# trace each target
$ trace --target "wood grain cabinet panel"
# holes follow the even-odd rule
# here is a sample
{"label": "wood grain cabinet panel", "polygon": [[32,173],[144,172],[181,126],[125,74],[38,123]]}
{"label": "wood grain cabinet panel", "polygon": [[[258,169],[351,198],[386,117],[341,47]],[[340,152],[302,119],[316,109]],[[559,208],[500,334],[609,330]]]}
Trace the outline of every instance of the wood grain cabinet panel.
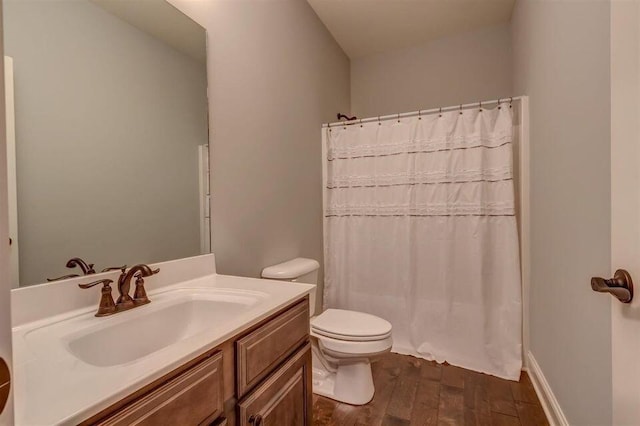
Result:
{"label": "wood grain cabinet panel", "polygon": [[220,416],[223,411],[223,397],[222,352],[217,353],[197,364],[180,375],[166,382],[156,389],[136,400],[111,416],[95,424],[101,425],[117,426],[132,425],[191,425],[210,424],[212,420]]}
{"label": "wood grain cabinet panel", "polygon": [[307,298],[236,342],[237,374],[237,390],[239,399],[263,379],[308,339],[309,333],[309,303]]}
{"label": "wood grain cabinet panel", "polygon": [[312,397],[311,346],[309,342],[281,367],[238,404],[240,426],[307,426],[312,424]]}

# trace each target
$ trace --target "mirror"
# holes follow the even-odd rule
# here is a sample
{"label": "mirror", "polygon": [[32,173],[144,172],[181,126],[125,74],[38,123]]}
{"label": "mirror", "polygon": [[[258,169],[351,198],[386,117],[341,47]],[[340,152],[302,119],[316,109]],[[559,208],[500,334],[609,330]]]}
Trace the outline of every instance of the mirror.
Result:
{"label": "mirror", "polygon": [[164,0],[4,0],[4,28],[10,197],[11,270],[14,287],[40,283],[70,274],[83,274],[79,267],[67,268],[67,260],[77,257],[95,265],[94,271],[125,264],[154,263],[210,252],[208,205],[208,126],[206,56],[206,30]]}

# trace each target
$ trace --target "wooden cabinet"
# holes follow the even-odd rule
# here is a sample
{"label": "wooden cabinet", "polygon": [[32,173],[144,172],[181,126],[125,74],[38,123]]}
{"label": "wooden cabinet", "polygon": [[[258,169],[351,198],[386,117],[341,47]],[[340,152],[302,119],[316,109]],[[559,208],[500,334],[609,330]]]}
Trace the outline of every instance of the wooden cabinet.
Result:
{"label": "wooden cabinet", "polygon": [[187,363],[81,423],[83,425],[194,425],[229,426],[233,425],[262,426],[270,425],[285,426],[305,426],[311,424],[311,352],[309,340],[309,301],[305,298],[294,303],[262,322]]}
{"label": "wooden cabinet", "polygon": [[307,340],[309,336],[309,308],[308,301],[304,300],[277,317],[251,332],[236,342],[237,376],[237,390],[240,398],[263,379]]}
{"label": "wooden cabinet", "polygon": [[222,414],[223,408],[222,353],[217,351],[215,354],[131,403],[112,415],[98,422],[97,425],[112,426],[142,425],[146,426],[175,424],[173,425],[194,425],[207,424],[207,420],[215,419]]}
{"label": "wooden cabinet", "polygon": [[238,404],[239,410],[238,422],[240,426],[297,426],[310,425],[312,417],[311,409],[312,405],[311,396],[312,375],[311,368],[311,348],[310,343],[306,343],[278,369]]}

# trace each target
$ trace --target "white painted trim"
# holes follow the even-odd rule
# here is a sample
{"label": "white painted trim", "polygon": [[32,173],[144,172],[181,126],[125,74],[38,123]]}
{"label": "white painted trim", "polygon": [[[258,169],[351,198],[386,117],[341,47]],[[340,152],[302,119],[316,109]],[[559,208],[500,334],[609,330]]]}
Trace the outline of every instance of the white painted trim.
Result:
{"label": "white painted trim", "polygon": [[10,56],[5,56],[5,103],[6,125],[7,164],[8,182],[9,237],[13,240],[9,248],[10,258],[10,271],[11,287],[16,289],[19,285],[19,245],[18,222],[17,195],[16,149],[15,130],[14,86],[13,60]]}
{"label": "white painted trim", "polygon": [[327,269],[327,259],[329,259],[329,255],[327,247],[327,219],[325,214],[327,203],[327,183],[328,169],[327,171],[328,164],[327,160],[328,148],[328,131],[324,126],[321,130],[321,141],[322,145],[321,150],[322,172],[322,207],[323,229],[323,265],[324,269],[323,278],[324,280],[322,288],[322,295],[316,295],[317,300],[321,296],[321,303],[318,310],[317,306],[315,311],[320,312],[324,309],[325,303]]}
{"label": "white painted trim", "polygon": [[547,418],[551,426],[569,426],[569,423],[564,414],[559,403],[556,398],[540,367],[531,352],[527,352],[527,358],[528,372],[537,395]]}
{"label": "white painted trim", "polygon": [[521,283],[522,289],[522,313],[523,365],[527,368],[527,355],[530,347],[529,334],[529,306],[530,284],[530,155],[529,110],[529,96],[522,96],[519,101],[520,107],[519,144],[519,168],[520,226]]}
{"label": "white painted trim", "polygon": [[211,253],[210,228],[210,181],[209,158],[209,145],[198,145],[198,152],[199,174],[199,194],[200,228],[200,254],[206,254]]}

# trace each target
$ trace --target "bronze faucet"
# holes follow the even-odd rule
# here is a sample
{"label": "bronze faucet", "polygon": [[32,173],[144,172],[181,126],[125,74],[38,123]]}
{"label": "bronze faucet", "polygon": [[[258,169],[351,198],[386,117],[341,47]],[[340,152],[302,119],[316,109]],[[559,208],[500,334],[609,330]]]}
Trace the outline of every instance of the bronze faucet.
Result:
{"label": "bronze faucet", "polygon": [[[86,284],[79,284],[80,288],[86,289],[94,286],[98,284],[103,284],[102,294],[99,307],[96,316],[105,316],[131,309],[150,302],[146,294],[144,287],[144,278],[158,273],[159,269],[152,270],[150,267],[144,264],[139,264],[132,267],[127,271],[125,266],[121,268],[121,274],[118,280],[118,286],[119,296],[116,302],[113,301],[112,292],[110,285],[113,281],[109,279],[104,279]],[[135,278],[135,289],[133,298],[129,295],[132,278]]]}
{"label": "bronze faucet", "polygon": [[[91,275],[96,273],[93,263],[88,263],[80,258],[76,257],[71,259],[66,263],[66,267],[72,269],[76,267],[80,268],[82,272],[82,275]],[[79,277],[79,274],[70,274],[54,278],[47,278],[48,282],[63,280],[71,278]],[[109,267],[104,269],[100,272],[107,272],[113,270],[119,269],[126,268],[126,264],[125,266]]]}
{"label": "bronze faucet", "polygon": [[[76,267],[80,268],[82,272],[82,275],[89,275],[97,273],[94,269],[94,264],[90,264],[86,262],[82,259],[75,256],[66,263],[66,267],[72,269]],[[48,283],[49,282],[61,280],[77,277],[81,275],[75,274],[70,274],[59,277],[53,278],[47,278]]]}

